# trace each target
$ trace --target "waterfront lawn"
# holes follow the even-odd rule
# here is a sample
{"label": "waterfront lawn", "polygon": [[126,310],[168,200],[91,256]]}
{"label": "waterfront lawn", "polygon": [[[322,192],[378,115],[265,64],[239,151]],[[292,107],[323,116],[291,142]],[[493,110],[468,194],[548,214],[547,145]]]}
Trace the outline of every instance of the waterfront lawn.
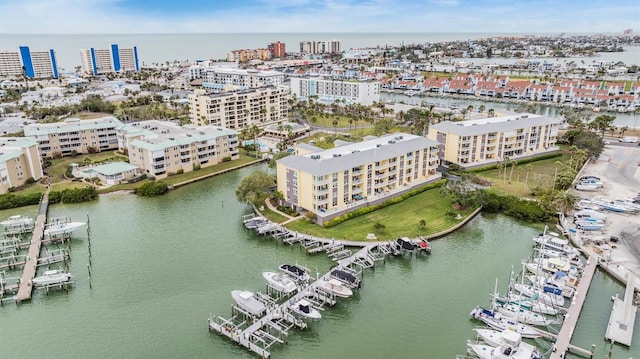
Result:
{"label": "waterfront lawn", "polygon": [[288,218],[284,216],[269,209],[268,207],[264,206],[264,210],[261,211],[262,215],[270,221],[276,223],[281,223],[287,220],[288,220]]}
{"label": "waterfront lawn", "polygon": [[[537,187],[545,189],[551,189],[553,184],[554,175],[556,170],[556,162],[567,163],[571,157],[566,151],[562,151],[562,156],[558,157],[550,158],[515,166],[513,172],[510,183],[509,178],[511,172],[511,166],[507,166],[506,178],[506,182],[504,177],[505,173],[504,170],[495,169],[479,172],[475,172],[478,176],[491,182],[491,190],[499,194],[513,195],[519,197],[532,197],[531,193],[531,189]],[[531,168],[526,184],[527,173],[526,166],[531,164]]]}
{"label": "waterfront lawn", "polygon": [[[310,223],[303,219],[288,223],[285,227],[298,232],[328,238],[365,241],[368,233],[375,233],[379,240],[389,240],[404,236],[414,238],[419,235],[424,236],[440,232],[453,226],[461,220],[451,219],[447,212],[459,213],[465,219],[474,209],[470,209],[458,211],[453,209],[450,198],[441,196],[438,188],[434,188],[395,204],[358,217],[353,218],[332,227],[326,228]],[[383,224],[386,228],[381,234],[373,229],[375,223]],[[424,229],[419,228],[420,219],[427,223]]]}
{"label": "waterfront lawn", "polygon": [[64,175],[68,168],[73,163],[77,163],[82,166],[86,158],[92,162],[90,163],[100,163],[112,159],[120,161],[128,161],[128,157],[122,155],[116,154],[116,151],[106,151],[93,154],[79,154],[75,156],[59,158],[51,160],[51,164],[47,169],[47,174],[52,177],[52,184],[66,180]]}

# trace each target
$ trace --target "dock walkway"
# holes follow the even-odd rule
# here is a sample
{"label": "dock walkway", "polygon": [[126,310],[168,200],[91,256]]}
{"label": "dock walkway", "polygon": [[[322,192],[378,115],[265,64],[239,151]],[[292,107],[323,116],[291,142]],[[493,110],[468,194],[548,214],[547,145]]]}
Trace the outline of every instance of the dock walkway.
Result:
{"label": "dock walkway", "polygon": [[49,188],[47,188],[42,197],[31,240],[27,255],[27,259],[24,265],[22,276],[20,281],[16,298],[17,303],[31,299],[32,291],[33,290],[32,281],[36,273],[40,251],[44,234],[44,229],[47,217]]}
{"label": "dock walkway", "polygon": [[619,299],[617,295],[613,298],[613,306],[605,335],[606,339],[615,342],[623,344],[627,346],[631,346],[637,309],[633,304],[634,291],[635,287],[636,277],[632,276],[630,277],[627,283],[624,299]]}
{"label": "dock walkway", "polygon": [[560,359],[566,357],[567,352],[570,347],[570,342],[588,291],[598,263],[596,256],[590,256],[584,269],[582,277],[576,290],[571,304],[565,316],[563,324],[557,336],[557,340],[555,344],[555,350],[550,354],[550,359]]}
{"label": "dock walkway", "polygon": [[[261,357],[266,358],[270,357],[269,349],[257,344],[258,342],[265,343],[261,338],[268,334],[261,330],[266,327],[271,327],[278,326],[275,322],[284,318],[291,317],[291,311],[290,307],[302,299],[320,292],[320,283],[330,279],[330,273],[337,269],[342,270],[353,264],[355,264],[359,258],[366,257],[375,246],[366,246],[351,256],[338,262],[337,266],[331,269],[331,271],[319,277],[313,282],[307,286],[300,289],[297,294],[274,308],[270,308],[266,315],[261,318],[256,320],[246,328],[242,330],[237,327],[232,329],[229,325],[229,321],[218,318],[222,321],[219,323],[215,320],[209,319],[209,326],[210,330],[215,331],[230,338],[234,341],[248,349]],[[269,339],[275,340],[277,342],[282,342],[282,340],[269,335]],[[297,326],[306,327],[304,323]]]}

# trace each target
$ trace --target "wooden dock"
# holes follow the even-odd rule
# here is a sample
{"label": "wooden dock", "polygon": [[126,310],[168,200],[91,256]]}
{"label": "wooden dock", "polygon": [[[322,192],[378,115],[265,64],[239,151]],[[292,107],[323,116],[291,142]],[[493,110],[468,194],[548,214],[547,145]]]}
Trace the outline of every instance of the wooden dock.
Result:
{"label": "wooden dock", "polygon": [[27,259],[24,265],[22,276],[20,281],[16,298],[16,302],[19,303],[31,299],[32,292],[33,288],[32,284],[32,280],[35,276],[39,258],[47,215],[48,205],[48,194],[49,190],[47,189],[42,197],[38,214],[36,218],[35,225],[27,255]]}
{"label": "wooden dock", "polygon": [[209,330],[218,332],[263,358],[270,357],[269,347],[275,343],[285,343],[282,339],[269,333],[270,329],[286,335],[286,330],[282,330],[283,322],[292,323],[291,325],[306,329],[306,324],[292,314],[290,307],[302,299],[312,297],[325,303],[334,304],[336,299],[319,289],[320,283],[330,279],[331,272],[337,269],[341,270],[348,269],[350,265],[359,265],[357,260],[370,256],[370,251],[376,246],[366,246],[353,255],[338,262],[337,266],[307,286],[299,289],[298,293],[281,304],[270,308],[262,318],[254,318],[250,325],[242,330],[245,321],[236,326],[231,320],[212,315],[209,320]]}
{"label": "wooden dock", "polygon": [[637,309],[633,304],[634,291],[635,287],[636,277],[632,276],[628,280],[625,292],[624,299],[619,299],[617,293],[613,300],[613,306],[605,335],[605,338],[614,342],[623,344],[627,346],[631,346]]}
{"label": "wooden dock", "polygon": [[597,258],[594,256],[590,256],[584,269],[582,277],[573,297],[572,302],[565,316],[563,324],[558,334],[554,349],[549,358],[552,359],[560,359],[566,357],[567,352],[571,346],[570,342],[588,291],[597,266]]}

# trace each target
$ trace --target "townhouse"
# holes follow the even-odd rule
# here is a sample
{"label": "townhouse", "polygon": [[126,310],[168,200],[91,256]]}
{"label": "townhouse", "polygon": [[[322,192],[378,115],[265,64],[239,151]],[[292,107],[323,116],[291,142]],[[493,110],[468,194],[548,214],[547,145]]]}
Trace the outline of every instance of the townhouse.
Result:
{"label": "townhouse", "polygon": [[383,202],[413,189],[440,178],[440,174],[436,171],[439,162],[437,142],[423,137],[404,133],[396,133],[379,137],[370,136],[361,142],[344,145],[326,150],[306,144],[296,145],[295,154],[281,159],[277,161],[277,189],[284,195],[284,201],[294,208],[314,213],[318,224],[358,208]]}
{"label": "townhouse", "polygon": [[455,164],[468,168],[491,164],[502,161],[507,157],[514,159],[529,157],[558,150],[555,144],[561,120],[530,114],[518,114],[514,115],[478,119],[458,122],[445,121],[429,127],[428,138],[439,143],[440,157],[444,165]]}

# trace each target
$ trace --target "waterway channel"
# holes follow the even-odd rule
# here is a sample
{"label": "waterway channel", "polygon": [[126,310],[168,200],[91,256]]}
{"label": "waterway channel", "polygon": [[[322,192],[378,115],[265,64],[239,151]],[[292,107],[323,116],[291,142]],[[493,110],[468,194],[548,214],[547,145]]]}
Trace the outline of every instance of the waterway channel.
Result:
{"label": "waterway channel", "polygon": [[[77,235],[71,246],[70,271],[76,275],[76,286],[67,293],[37,293],[31,302],[18,306],[7,302],[0,310],[0,356],[5,358],[251,358],[251,354],[207,329],[207,319],[210,312],[228,317],[232,301],[230,291],[236,289],[265,291],[262,270],[275,270],[280,263],[297,261],[323,273],[333,264],[324,255],[308,256],[297,246],[292,247],[257,236],[242,227],[240,216],[249,212],[249,208],[236,200],[234,192],[239,181],[253,170],[267,168],[260,165],[219,176],[171,191],[168,195],[156,198],[140,198],[122,193],[107,195],[94,202],[75,205],[55,205],[50,208],[50,216],[68,215],[75,220],[90,218],[92,289],[88,279],[88,239],[84,232]],[[503,216],[480,216],[458,231],[433,242],[433,255],[413,258],[392,258],[365,272],[363,288],[353,297],[325,309],[322,321],[312,323],[307,331],[292,331],[287,345],[277,345],[271,349],[273,358],[452,358],[465,352],[467,340],[473,338],[472,328],[479,324],[469,319],[469,313],[476,304],[488,304],[497,276],[504,289],[512,265],[518,270],[520,261],[528,256],[532,247],[531,237],[541,230]],[[589,348],[596,343],[597,358],[603,358],[607,350],[603,338],[611,307],[610,296],[625,289],[600,272],[595,278],[583,314],[575,331],[574,344]],[[639,328],[636,324],[635,342],[630,349],[614,345],[612,358],[640,358]],[[36,213],[34,208],[0,212],[1,219],[15,213]]]}
{"label": "waterway channel", "polygon": [[[479,106],[484,105],[486,109],[514,111],[519,104],[517,103],[490,101],[485,101],[480,98],[467,98],[424,96],[409,96],[399,93],[381,92],[381,99],[387,101],[400,102],[411,105],[419,105],[423,104],[428,105],[432,104],[440,107],[444,107],[448,108],[453,107],[462,109],[472,105],[477,110]],[[607,112],[597,113],[588,111],[592,119],[600,115],[610,115],[615,117],[614,126],[619,127],[627,126],[630,128],[640,129],[640,114],[633,112],[621,113]],[[560,117],[564,108],[554,106],[541,103],[536,105],[536,114],[552,117]]]}

